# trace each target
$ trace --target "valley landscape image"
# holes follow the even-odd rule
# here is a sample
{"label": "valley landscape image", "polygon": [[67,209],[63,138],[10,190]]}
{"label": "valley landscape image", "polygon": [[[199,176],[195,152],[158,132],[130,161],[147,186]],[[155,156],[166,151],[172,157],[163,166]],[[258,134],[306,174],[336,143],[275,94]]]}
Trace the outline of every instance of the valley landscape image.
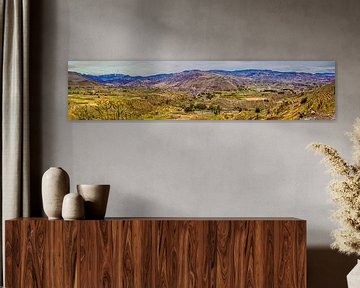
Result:
{"label": "valley landscape image", "polygon": [[328,120],[335,119],[335,61],[330,61],[68,61],[68,120],[75,120]]}

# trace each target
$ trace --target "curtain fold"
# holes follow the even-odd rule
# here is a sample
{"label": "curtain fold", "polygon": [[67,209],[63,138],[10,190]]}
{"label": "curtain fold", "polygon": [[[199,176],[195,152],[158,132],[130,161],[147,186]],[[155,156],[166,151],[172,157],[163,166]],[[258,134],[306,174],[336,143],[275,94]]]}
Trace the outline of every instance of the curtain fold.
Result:
{"label": "curtain fold", "polygon": [[1,35],[0,61],[1,61],[0,77],[1,85],[1,133],[2,137],[1,146],[1,191],[2,211],[1,215],[2,229],[2,267],[1,271],[4,271],[5,256],[4,239],[4,220],[13,218],[29,216],[29,197],[30,193],[29,176],[29,94],[28,70],[29,40],[29,0],[0,0],[1,17],[0,21]]}

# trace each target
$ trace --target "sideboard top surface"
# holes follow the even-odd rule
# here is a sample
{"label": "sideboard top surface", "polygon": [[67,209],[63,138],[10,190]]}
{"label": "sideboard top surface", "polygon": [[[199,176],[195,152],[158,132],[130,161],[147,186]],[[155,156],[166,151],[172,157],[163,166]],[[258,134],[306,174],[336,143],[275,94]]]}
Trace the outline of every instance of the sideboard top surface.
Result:
{"label": "sideboard top surface", "polygon": [[[77,221],[82,221],[80,222],[87,221],[136,221],[134,220],[143,221],[305,221],[307,220],[291,217],[111,217],[101,220],[74,220]],[[29,221],[33,220],[40,221],[65,221],[61,219],[55,220],[49,220],[44,217],[37,217],[35,218],[31,217],[27,218],[18,218],[6,220],[7,221]]]}

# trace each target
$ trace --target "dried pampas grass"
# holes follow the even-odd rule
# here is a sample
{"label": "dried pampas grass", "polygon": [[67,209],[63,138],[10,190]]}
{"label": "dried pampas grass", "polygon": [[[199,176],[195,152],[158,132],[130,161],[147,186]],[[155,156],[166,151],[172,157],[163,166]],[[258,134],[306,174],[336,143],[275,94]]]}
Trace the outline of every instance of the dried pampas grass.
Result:
{"label": "dried pampas grass", "polygon": [[332,233],[334,240],[331,247],[347,254],[355,254],[360,255],[360,117],[355,122],[352,132],[348,134],[353,144],[353,151],[354,165],[350,164],[342,158],[336,149],[327,145],[318,143],[312,143],[307,147],[312,149],[317,153],[324,155],[324,161],[330,169],[330,172],[336,177],[331,182],[329,186],[331,193],[331,197],[334,202],[338,204],[338,210],[334,213],[332,218],[343,226]]}

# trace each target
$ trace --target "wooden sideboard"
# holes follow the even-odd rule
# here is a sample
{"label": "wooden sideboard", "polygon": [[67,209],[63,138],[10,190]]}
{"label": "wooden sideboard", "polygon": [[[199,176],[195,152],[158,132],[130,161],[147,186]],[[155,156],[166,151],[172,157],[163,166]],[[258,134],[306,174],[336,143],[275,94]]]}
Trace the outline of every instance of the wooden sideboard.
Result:
{"label": "wooden sideboard", "polygon": [[306,288],[306,221],[292,218],[120,218],[101,220],[87,220],[77,221],[49,220],[42,218],[22,218],[5,221],[6,265],[6,287],[43,287],[47,288],[80,287],[90,288],[109,287],[168,287],[172,288],[197,287],[256,288],[260,287],[287,288]]}

